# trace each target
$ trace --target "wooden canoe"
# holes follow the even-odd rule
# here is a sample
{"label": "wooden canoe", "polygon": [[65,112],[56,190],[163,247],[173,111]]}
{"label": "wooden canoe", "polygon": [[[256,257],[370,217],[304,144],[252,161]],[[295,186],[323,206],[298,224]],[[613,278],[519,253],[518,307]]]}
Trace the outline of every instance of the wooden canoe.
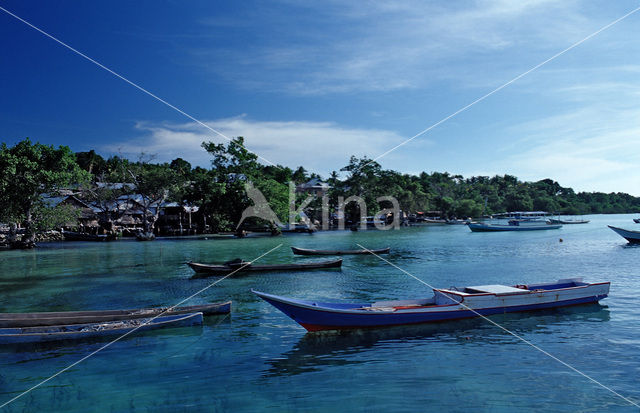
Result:
{"label": "wooden canoe", "polygon": [[560,224],[564,225],[575,224],[586,224],[590,222],[589,220],[570,220],[554,219],[550,218],[549,220],[551,224]]}
{"label": "wooden canoe", "polygon": [[135,331],[136,333],[159,328],[199,325],[203,323],[203,315],[200,311],[195,313],[165,316],[153,319],[149,318],[141,318],[130,320],[112,321],[101,323],[93,323],[15,328],[0,328],[0,344],[31,343],[65,340],[77,340],[99,338],[120,335]]}
{"label": "wooden canoe", "polygon": [[190,262],[186,263],[197,273],[191,278],[198,278],[209,275],[225,275],[240,269],[239,272],[295,271],[299,271],[320,269],[327,268],[339,268],[342,264],[342,258],[335,260],[304,263],[282,264],[249,265],[243,266],[245,263],[237,263],[232,265],[226,264],[206,264]]}
{"label": "wooden canoe", "polygon": [[325,250],[307,249],[294,247],[292,246],[291,248],[294,254],[299,255],[308,255],[306,256],[314,255],[347,255],[370,254],[370,253],[377,254],[385,254],[390,252],[390,248],[376,249],[366,250],[362,249],[356,250]]}
{"label": "wooden canoe", "polygon": [[[24,313],[0,313],[0,328],[64,325],[96,323],[137,319],[148,317],[154,317],[164,312],[168,307],[122,310],[79,311],[59,312]],[[200,312],[205,315],[226,314],[230,312],[231,308],[231,301],[220,303],[215,303],[182,307],[176,307],[170,311],[166,311],[163,316],[187,314]]]}
{"label": "wooden canoe", "polygon": [[542,230],[546,230],[557,229],[562,228],[562,225],[556,225],[541,223],[543,224],[530,224],[516,225],[512,224],[508,225],[498,224],[473,223],[469,223],[468,226],[472,232],[486,232],[509,231],[523,231]]}
{"label": "wooden canoe", "polygon": [[438,322],[513,312],[540,310],[582,304],[595,303],[609,295],[610,282],[585,283],[579,277],[550,283],[508,286],[495,284],[445,289],[433,289],[433,297],[417,299],[370,302],[333,303],[316,300],[300,300],[283,297],[252,290],[252,292],[274,306],[309,331],[354,329]]}

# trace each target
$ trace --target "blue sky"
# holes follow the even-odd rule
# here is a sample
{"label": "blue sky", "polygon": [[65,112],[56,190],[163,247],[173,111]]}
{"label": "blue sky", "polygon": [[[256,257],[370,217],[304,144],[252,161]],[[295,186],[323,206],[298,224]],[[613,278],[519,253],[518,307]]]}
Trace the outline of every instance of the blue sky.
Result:
{"label": "blue sky", "polygon": [[[245,136],[248,148],[274,163],[305,167],[324,175],[345,165],[350,155],[376,157],[639,6],[638,1],[509,1],[297,2],[293,1],[245,2],[92,2],[74,1],[44,2],[0,0],[2,6],[228,136]],[[383,167],[410,173],[444,171],[467,176],[511,173],[525,180],[554,179],[577,190],[640,193],[640,15],[636,13],[379,160]],[[224,142],[222,138],[0,11],[0,137],[8,145],[27,137],[43,143],[69,146],[76,151],[95,149],[104,156],[119,154],[135,158],[142,151],[156,155],[163,162],[179,157],[207,167],[210,158],[199,144],[205,140]]]}

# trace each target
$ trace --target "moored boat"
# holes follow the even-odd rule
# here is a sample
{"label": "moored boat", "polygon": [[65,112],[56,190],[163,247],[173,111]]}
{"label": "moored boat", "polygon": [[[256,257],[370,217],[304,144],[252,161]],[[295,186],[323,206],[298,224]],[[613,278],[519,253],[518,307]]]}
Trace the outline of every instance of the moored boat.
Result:
{"label": "moored boat", "polygon": [[283,225],[279,227],[280,232],[284,234],[289,233],[308,233],[310,234],[316,231],[313,226],[303,222],[298,223]]}
{"label": "moored boat", "polygon": [[590,220],[574,219],[563,220],[558,218],[558,219],[549,218],[549,222],[552,224],[570,225],[571,224],[586,224],[590,222]]}
{"label": "moored boat", "polygon": [[626,239],[629,243],[633,243],[635,244],[640,243],[640,231],[638,231],[628,230],[608,225],[608,227],[621,236]]}
{"label": "moored boat", "polygon": [[197,273],[192,278],[198,278],[210,275],[225,275],[235,271],[242,272],[293,271],[299,271],[341,267],[342,263],[342,258],[335,260],[303,263],[283,264],[272,264],[254,265],[250,263],[241,261],[223,264],[206,264],[191,262],[186,263]]}
{"label": "moored boat", "polygon": [[472,222],[471,221],[470,219],[461,220],[463,219],[451,219],[446,221],[446,224],[451,225],[466,225]]}
{"label": "moored boat", "polygon": [[366,216],[361,219],[361,221],[360,225],[371,229],[378,228],[382,228],[386,226],[387,224],[386,220],[381,216]]}
{"label": "moored boat", "polygon": [[447,222],[447,220],[446,219],[436,218],[424,218],[422,222],[426,224],[446,224]]}
{"label": "moored boat", "polygon": [[434,289],[434,296],[426,299],[391,301],[383,301],[372,303],[326,303],[308,300],[300,300],[282,297],[252,290],[257,295],[297,322],[309,331],[352,329],[437,322],[512,312],[528,311],[561,307],[581,304],[594,303],[608,296],[610,286],[610,282],[586,283],[579,278],[560,280],[554,283],[509,286],[501,285],[487,285],[445,289]]}
{"label": "moored boat", "polygon": [[145,308],[141,309],[113,310],[83,311],[50,312],[28,313],[0,313],[0,328],[63,325],[94,323],[129,320],[152,317],[160,315],[165,316],[187,314],[199,312],[205,315],[228,314],[231,310],[231,301],[220,303],[213,303],[174,308],[166,307]]}
{"label": "moored boat", "polygon": [[291,246],[291,248],[293,253],[297,255],[305,255],[309,256],[314,255],[347,255],[370,254],[385,254],[390,252],[390,248],[377,249],[363,250],[365,249],[351,250],[321,250],[300,248]]}
{"label": "moored boat", "polygon": [[135,333],[161,328],[174,327],[182,327],[203,324],[203,313],[197,313],[174,315],[162,317],[115,321],[100,323],[94,323],[14,328],[0,328],[0,344],[31,343],[65,340],[78,340],[98,338],[125,334],[135,331]]}
{"label": "moored boat", "polygon": [[484,232],[507,231],[521,231],[544,230],[558,229],[563,226],[559,224],[551,224],[544,222],[528,223],[524,223],[515,220],[511,220],[508,225],[489,223],[476,223],[474,222],[467,224],[471,231],[476,232]]}
{"label": "moored boat", "polygon": [[636,218],[632,220],[635,222],[636,223],[640,223],[640,218]]}

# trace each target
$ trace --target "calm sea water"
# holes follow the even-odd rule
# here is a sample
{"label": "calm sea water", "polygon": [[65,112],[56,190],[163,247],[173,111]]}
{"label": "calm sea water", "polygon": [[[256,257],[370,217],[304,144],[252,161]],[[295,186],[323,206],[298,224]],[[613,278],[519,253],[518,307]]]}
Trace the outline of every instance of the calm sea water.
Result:
{"label": "calm sea water", "polygon": [[[425,411],[638,411],[625,401],[512,336],[483,320],[338,333],[307,334],[304,329],[250,292],[251,288],[285,296],[351,301],[431,297],[431,289],[372,256],[345,257],[342,270],[234,276],[219,283],[185,304],[233,300],[232,315],[207,318],[204,326],[164,330],[126,338],[70,369],[6,407],[6,411],[133,411],[140,412],[183,411]],[[289,247],[328,248],[356,248],[356,242],[371,248],[392,247],[388,260],[433,286],[532,283],[579,276],[588,281],[611,281],[611,294],[600,305],[491,317],[495,321],[619,393],[640,403],[640,247],[628,246],[607,224],[640,229],[628,215],[590,216],[591,223],[532,233],[471,233],[466,226],[428,226],[405,228],[398,231],[333,232],[272,238],[160,240],[148,243],[124,241],[103,244],[81,243],[50,243],[34,251],[0,251],[0,312],[126,308],[175,304],[216,279],[193,280],[185,261],[215,262],[239,257],[251,259],[282,243],[281,247],[264,258],[263,262],[302,262],[315,258],[293,257]],[[0,347],[0,405],[99,348],[105,343],[87,343]]]}

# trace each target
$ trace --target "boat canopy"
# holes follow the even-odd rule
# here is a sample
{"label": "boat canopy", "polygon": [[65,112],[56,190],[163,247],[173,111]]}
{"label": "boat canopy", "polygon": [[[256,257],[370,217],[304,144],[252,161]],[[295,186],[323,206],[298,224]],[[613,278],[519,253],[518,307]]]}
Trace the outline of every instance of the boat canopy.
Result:
{"label": "boat canopy", "polygon": [[483,285],[479,286],[470,286],[465,288],[464,292],[471,293],[482,293],[501,294],[516,293],[520,293],[524,291],[528,291],[529,290],[509,286],[501,285]]}

